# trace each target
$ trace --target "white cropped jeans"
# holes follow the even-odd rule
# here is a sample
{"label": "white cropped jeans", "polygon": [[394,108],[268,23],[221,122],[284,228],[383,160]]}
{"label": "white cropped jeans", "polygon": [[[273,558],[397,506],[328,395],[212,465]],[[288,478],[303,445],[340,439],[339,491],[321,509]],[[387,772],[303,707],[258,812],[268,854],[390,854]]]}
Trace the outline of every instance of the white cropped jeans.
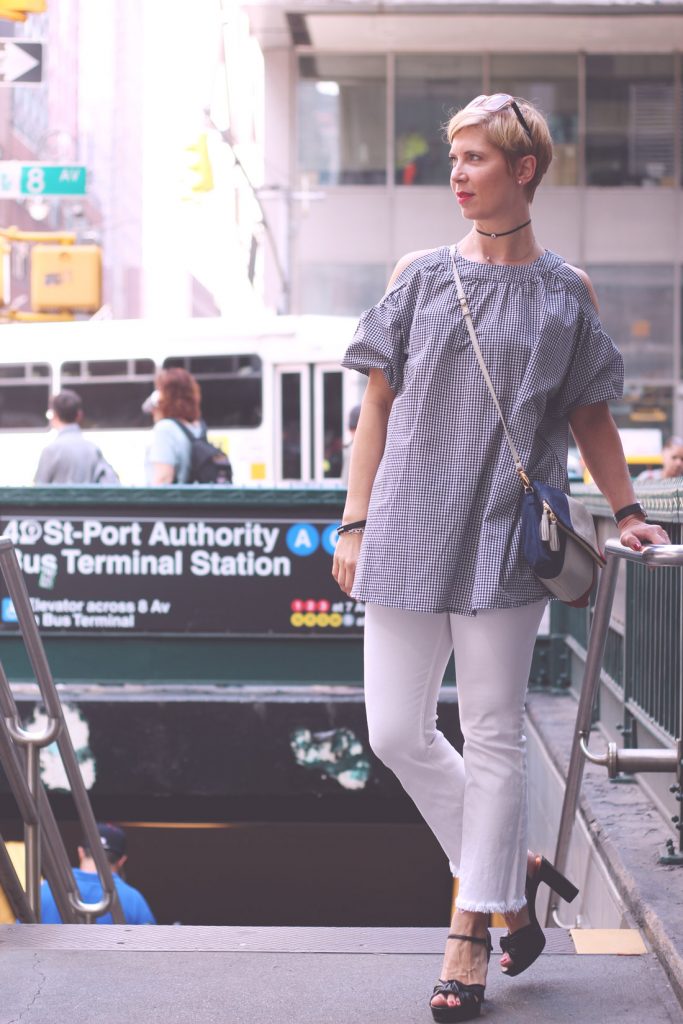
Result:
{"label": "white cropped jeans", "polygon": [[[453,874],[460,877],[456,908],[467,911],[513,913],[525,906],[524,890],[527,866],[527,783],[524,702],[535,640],[546,600],[513,609],[479,611],[476,616],[420,613],[367,604],[365,626],[365,692],[370,743],[374,752],[396,775],[447,854]],[[462,757],[436,727],[438,695],[450,653],[454,650],[460,721],[465,743]]]}

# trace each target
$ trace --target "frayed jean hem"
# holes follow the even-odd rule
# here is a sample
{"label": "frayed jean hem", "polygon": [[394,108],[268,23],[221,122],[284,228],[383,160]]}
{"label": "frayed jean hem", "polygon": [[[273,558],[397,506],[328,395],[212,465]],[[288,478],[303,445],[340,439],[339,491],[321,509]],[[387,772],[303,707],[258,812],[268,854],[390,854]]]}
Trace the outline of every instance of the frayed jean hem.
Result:
{"label": "frayed jean hem", "polygon": [[514,914],[520,912],[527,904],[526,897],[509,903],[484,901],[480,902],[468,900],[464,900],[458,897],[455,904],[456,910],[477,913],[494,913],[506,915]]}

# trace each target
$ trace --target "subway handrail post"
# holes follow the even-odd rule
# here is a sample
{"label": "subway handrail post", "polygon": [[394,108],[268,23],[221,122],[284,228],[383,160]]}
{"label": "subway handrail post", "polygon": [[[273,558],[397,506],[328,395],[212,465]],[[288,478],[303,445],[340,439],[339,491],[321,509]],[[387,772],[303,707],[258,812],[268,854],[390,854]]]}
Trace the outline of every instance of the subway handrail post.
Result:
{"label": "subway handrail post", "polygon": [[[608,539],[605,544],[606,565],[601,573],[591,626],[582,685],[580,695],[555,852],[555,864],[559,871],[565,871],[586,758],[592,761],[597,760],[587,749],[587,739],[590,733],[592,714],[598,688],[615,591],[620,559],[654,568],[658,566],[683,567],[683,545],[649,545],[637,552],[624,546],[616,539]],[[545,925],[558,923],[557,915],[558,903],[556,896],[549,901]],[[661,766],[677,771],[671,756],[660,755],[656,760],[661,761]],[[610,751],[606,759],[596,762],[609,766]]]}
{"label": "subway handrail post", "polygon": [[[24,823],[31,823],[40,819],[42,823],[42,851],[54,897],[63,921],[70,923],[78,923],[67,895],[68,879],[74,884],[73,876],[50,805],[43,787],[39,788],[38,797],[43,799],[41,811],[29,790],[26,778],[25,748],[15,745],[2,717],[0,715],[0,761]],[[0,688],[10,688],[0,662]],[[58,846],[50,842],[55,832],[59,838]],[[25,920],[21,913],[17,913],[18,919]]]}
{"label": "subway handrail post", "polygon": [[[45,849],[50,870],[47,874],[62,916],[73,920],[74,912],[84,916],[88,924],[110,908],[114,923],[125,924],[110,865],[106,857],[72,743],[65,725],[59,696],[51,674],[13,542],[8,538],[0,537],[0,569],[15,610],[21,634],[47,714],[47,723],[42,729],[28,730],[23,727],[6,675],[0,665],[0,707],[4,736],[0,742],[3,765],[16,798],[25,824],[27,897],[36,919],[40,921],[40,895],[41,849]],[[58,747],[84,836],[93,858],[103,891],[102,900],[88,905],[82,901],[71,872],[66,852],[39,776],[39,750],[55,741]],[[9,752],[13,742],[25,749],[25,766]]]}

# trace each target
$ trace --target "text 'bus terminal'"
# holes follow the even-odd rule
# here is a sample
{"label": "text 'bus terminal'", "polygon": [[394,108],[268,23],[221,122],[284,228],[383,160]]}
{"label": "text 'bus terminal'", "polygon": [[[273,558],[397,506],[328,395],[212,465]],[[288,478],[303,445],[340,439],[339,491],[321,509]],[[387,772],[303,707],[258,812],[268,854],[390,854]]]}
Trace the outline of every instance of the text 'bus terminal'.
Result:
{"label": "text 'bus terminal'", "polygon": [[[330,569],[338,521],[324,514],[305,522],[295,517],[201,516],[188,512],[139,515],[135,506],[112,515],[104,512],[35,515],[29,512],[0,519],[0,532],[13,541],[39,627],[54,631],[89,632],[96,630],[133,633],[187,633],[251,636],[358,636],[363,627],[363,607],[351,612],[341,607]],[[17,611],[0,587],[0,632],[17,628]]]}

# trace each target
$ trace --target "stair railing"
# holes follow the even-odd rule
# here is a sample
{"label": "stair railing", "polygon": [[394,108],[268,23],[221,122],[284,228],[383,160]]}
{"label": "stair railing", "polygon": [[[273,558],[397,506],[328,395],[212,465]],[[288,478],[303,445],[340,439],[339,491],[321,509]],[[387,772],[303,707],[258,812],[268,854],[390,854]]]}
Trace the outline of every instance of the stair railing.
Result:
{"label": "stair railing", "polygon": [[[0,662],[0,761],[24,824],[26,887],[25,894],[4,844],[0,842],[0,880],[16,918],[27,923],[40,922],[40,891],[42,867],[63,921],[67,923],[94,923],[96,917],[110,910],[115,923],[125,923],[111,869],[103,848],[90,802],[64,718],[60,698],[53,680],[13,542],[0,536],[0,571],[15,612],[20,632],[46,712],[47,722],[42,728],[28,729],[23,726],[8,679]],[[64,768],[84,838],[93,858],[103,891],[102,899],[95,903],[84,903],[80,896],[61,835],[44,786],[40,778],[40,750],[55,742]]]}

